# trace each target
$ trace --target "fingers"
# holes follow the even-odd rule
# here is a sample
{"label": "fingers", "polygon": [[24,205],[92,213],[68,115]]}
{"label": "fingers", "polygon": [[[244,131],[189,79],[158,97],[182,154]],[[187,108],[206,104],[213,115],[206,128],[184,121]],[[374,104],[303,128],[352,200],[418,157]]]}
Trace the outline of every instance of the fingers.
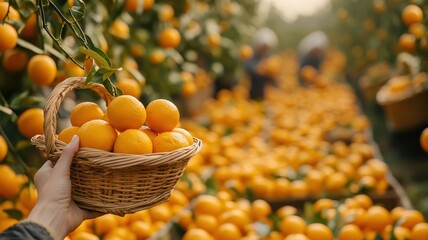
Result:
{"label": "fingers", "polygon": [[52,165],[51,161],[46,161],[43,165],[36,173],[34,177],[34,181],[36,186],[36,189],[40,192],[43,187],[46,183],[52,172]]}
{"label": "fingers", "polygon": [[54,168],[54,171],[59,173],[60,174],[70,175],[70,166],[74,157],[75,153],[78,151],[79,147],[79,137],[76,135],[74,135],[71,141],[64,149],[59,159]]}

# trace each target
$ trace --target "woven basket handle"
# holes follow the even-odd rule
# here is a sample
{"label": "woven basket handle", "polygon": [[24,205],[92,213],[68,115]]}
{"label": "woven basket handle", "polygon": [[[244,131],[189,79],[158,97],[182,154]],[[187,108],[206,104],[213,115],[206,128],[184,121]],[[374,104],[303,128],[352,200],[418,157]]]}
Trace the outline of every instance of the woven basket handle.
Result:
{"label": "woven basket handle", "polygon": [[57,85],[50,94],[47,99],[45,104],[44,113],[44,127],[46,150],[46,157],[53,153],[55,146],[55,137],[57,125],[57,114],[60,106],[66,95],[72,91],[79,88],[82,89],[89,89],[95,92],[105,101],[107,105],[110,103],[113,98],[109,93],[105,87],[101,84],[96,83],[86,84],[86,77],[71,77],[66,79]]}

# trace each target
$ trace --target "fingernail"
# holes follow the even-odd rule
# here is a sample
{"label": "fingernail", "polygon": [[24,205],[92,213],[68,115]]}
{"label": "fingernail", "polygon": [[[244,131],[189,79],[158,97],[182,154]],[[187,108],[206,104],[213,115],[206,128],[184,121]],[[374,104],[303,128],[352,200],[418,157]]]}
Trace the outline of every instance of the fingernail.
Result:
{"label": "fingernail", "polygon": [[70,143],[76,143],[77,142],[79,138],[78,135],[74,135],[72,138]]}

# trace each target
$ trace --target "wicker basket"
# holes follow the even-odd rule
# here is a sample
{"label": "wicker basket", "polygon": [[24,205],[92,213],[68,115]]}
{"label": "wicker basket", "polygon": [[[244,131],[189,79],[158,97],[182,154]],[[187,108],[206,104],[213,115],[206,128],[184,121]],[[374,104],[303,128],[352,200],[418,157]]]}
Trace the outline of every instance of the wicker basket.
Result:
{"label": "wicker basket", "polygon": [[[72,197],[78,206],[85,209],[120,215],[137,212],[167,201],[176,183],[182,174],[190,158],[200,151],[202,143],[199,139],[194,138],[194,145],[170,152],[139,155],[114,153],[88,148],[80,148],[75,157],[71,166]],[[44,127],[45,135],[35,135],[30,141],[45,155],[46,159],[50,160],[55,164],[66,144],[56,138],[56,116],[60,105],[67,93],[79,88],[87,88],[97,92],[108,105],[113,98],[101,84],[85,85],[85,77],[73,77],[67,79],[55,87],[46,102],[44,112],[45,120]]]}

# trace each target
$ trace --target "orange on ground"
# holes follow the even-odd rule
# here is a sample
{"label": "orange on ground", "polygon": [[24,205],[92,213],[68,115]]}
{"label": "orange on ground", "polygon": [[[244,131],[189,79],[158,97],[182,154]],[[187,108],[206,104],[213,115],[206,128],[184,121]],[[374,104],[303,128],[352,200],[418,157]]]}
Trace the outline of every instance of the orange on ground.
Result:
{"label": "orange on ground", "polygon": [[182,128],[175,128],[171,131],[173,132],[177,132],[183,134],[185,136],[189,143],[189,145],[192,145],[193,143],[193,136],[186,130]]}
{"label": "orange on ground", "polygon": [[21,183],[18,180],[16,173],[7,165],[0,165],[0,195],[1,197],[10,198],[14,197],[19,191],[21,187]]}
{"label": "orange on ground", "polygon": [[137,239],[145,239],[149,237],[154,234],[153,228],[152,227],[150,223],[143,221],[134,221],[130,226],[131,231],[137,236]]}
{"label": "orange on ground", "polygon": [[404,222],[401,225],[401,226],[411,229],[417,224],[425,222],[424,215],[423,217],[422,213],[416,210],[405,210],[402,215],[402,218],[405,218]]}
{"label": "orange on ground", "polygon": [[325,240],[333,240],[333,234],[331,230],[325,225],[318,223],[313,223],[308,225],[306,230],[306,234],[310,239]]}
{"label": "orange on ground", "polygon": [[98,234],[105,234],[109,232],[111,230],[117,227],[118,227],[118,221],[116,217],[114,215],[110,214],[105,214],[107,215],[104,215],[94,219],[94,223],[95,233]]}
{"label": "orange on ground", "polygon": [[19,222],[15,219],[4,219],[0,221],[0,233],[1,233],[13,225]]}
{"label": "orange on ground", "polygon": [[428,223],[420,223],[414,226],[410,235],[410,239],[413,240],[423,240],[428,239]]}
{"label": "orange on ground", "polygon": [[57,74],[57,67],[54,60],[50,57],[46,55],[36,55],[32,57],[28,63],[27,70],[29,76],[32,81],[36,84],[40,86],[49,86],[54,81]]}
{"label": "orange on ground", "polygon": [[265,200],[259,199],[251,203],[250,214],[251,214],[251,218],[255,220],[262,220],[267,218],[268,216],[272,211],[271,207],[270,206]]}
{"label": "orange on ground", "polygon": [[406,25],[410,25],[412,24],[421,22],[423,19],[423,13],[422,9],[418,6],[413,4],[410,4],[404,8],[402,12],[402,16],[401,16],[403,21]]}
{"label": "orange on ground", "polygon": [[116,85],[118,88],[122,90],[124,95],[130,95],[138,99],[141,95],[141,88],[137,81],[130,79],[122,79],[124,80],[119,80],[117,84]]}
{"label": "orange on ground", "polygon": [[353,198],[359,205],[361,207],[365,209],[366,209],[370,208],[373,204],[371,198],[366,195],[362,194],[358,195],[353,197]]}
{"label": "orange on ground", "polygon": [[337,192],[341,191],[345,187],[347,180],[347,178],[345,174],[340,172],[336,172],[331,175],[327,176],[326,185],[327,186],[325,186],[327,190],[333,192]]}
{"label": "orange on ground", "polygon": [[324,198],[316,201],[314,205],[314,211],[316,212],[320,212],[327,209],[331,209],[335,207],[335,201],[330,199]]}
{"label": "orange on ground", "polygon": [[422,148],[425,152],[428,152],[428,128],[425,128],[422,132],[420,138],[420,144]]}
{"label": "orange on ground", "polygon": [[338,240],[362,240],[364,239],[364,235],[360,228],[357,226],[353,224],[349,224],[344,226],[340,229],[340,230],[338,234]]}
{"label": "orange on ground", "polygon": [[110,124],[118,130],[123,131],[127,129],[140,129],[143,125],[146,120],[146,110],[143,104],[139,100],[134,97],[127,95],[123,95],[113,99],[109,105],[108,104],[107,111],[108,117]]}
{"label": "orange on ground", "polygon": [[175,132],[164,132],[160,134],[154,139],[153,146],[153,152],[169,152],[185,147],[189,146],[188,140],[187,139],[183,134]]}
{"label": "orange on ground", "polygon": [[149,209],[148,208],[148,213],[149,213],[152,220],[152,222],[161,221],[166,222],[170,220],[173,217],[171,209],[168,203],[164,203],[162,204],[156,205],[156,206]]}
{"label": "orange on ground", "polygon": [[44,126],[43,128],[44,120],[44,116],[43,109],[37,108],[32,108],[25,111],[18,117],[17,124],[19,132],[23,135],[28,138],[30,138],[38,134],[43,134],[44,132]]}
{"label": "orange on ground", "polygon": [[183,237],[183,240],[214,240],[214,238],[208,233],[204,230],[199,228],[192,228],[185,233]]}
{"label": "orange on ground", "polygon": [[119,134],[114,145],[114,149],[113,152],[119,153],[140,154],[153,153],[153,146],[152,142],[150,138],[147,134],[140,130],[136,129],[129,129]]}
{"label": "orange on ground", "polygon": [[147,105],[147,117],[146,122],[148,127],[154,131],[160,133],[170,131],[174,129],[179,123],[180,119],[180,115],[178,110],[176,106],[171,102],[167,100],[163,99],[158,99],[151,102]]}
{"label": "orange on ground", "polygon": [[63,129],[58,136],[58,140],[60,140],[64,142],[65,143],[70,143],[71,140],[74,135],[76,135],[79,129],[79,127],[75,127],[74,126]]}
{"label": "orange on ground", "polygon": [[80,232],[73,236],[72,240],[98,240],[100,239],[97,235],[87,232]]}
{"label": "orange on ground", "polygon": [[79,127],[83,125],[85,123],[89,121],[98,119],[102,119],[104,113],[102,109],[96,104],[91,102],[83,102],[78,104],[77,104],[70,113],[70,121],[73,126]]}
{"label": "orange on ground", "polygon": [[76,134],[80,137],[80,147],[87,147],[107,151],[112,151],[115,141],[117,137],[117,132],[110,124],[103,120],[97,120],[92,120],[82,125]]}
{"label": "orange on ground", "polygon": [[223,205],[221,201],[217,198],[213,196],[209,195],[203,195],[199,197],[198,197],[196,201],[195,200],[194,210],[196,215],[205,214],[214,216],[218,216],[223,210]]}
{"label": "orange on ground", "polygon": [[217,229],[219,224],[218,220],[215,216],[204,214],[199,214],[201,215],[197,215],[195,219],[195,224],[196,228],[199,228],[204,230],[211,234]]}
{"label": "orange on ground", "polygon": [[11,49],[4,52],[2,61],[4,69],[10,72],[18,72],[24,70],[27,64],[28,60],[27,54],[23,51],[18,49]]}
{"label": "orange on ground", "polygon": [[367,229],[378,232],[382,232],[385,227],[391,224],[392,220],[390,215],[388,211],[384,208],[379,206],[373,206],[368,209],[368,210],[366,214],[366,225]]}
{"label": "orange on ground", "polygon": [[18,38],[18,36],[17,32],[15,28],[9,24],[5,23],[1,24],[0,25],[0,36],[2,36],[0,39],[0,52],[4,52],[7,50],[12,49],[16,46]]}
{"label": "orange on ground", "polygon": [[184,193],[179,190],[175,189],[176,190],[172,191],[171,195],[168,202],[172,205],[176,205],[185,206],[187,205],[189,201],[187,197],[184,194]]}
{"label": "orange on ground", "polygon": [[2,162],[5,158],[7,154],[8,150],[8,147],[6,141],[3,136],[0,135],[0,162]]}
{"label": "orange on ground", "polygon": [[226,223],[222,224],[217,228],[215,233],[214,235],[216,239],[229,240],[237,240],[241,239],[242,235],[241,232],[238,227],[233,224],[229,223]]}
{"label": "orange on ground", "polygon": [[281,221],[280,226],[281,233],[285,234],[283,235],[296,234],[301,234],[305,233],[306,229],[307,226],[305,221],[301,218],[297,216],[293,215],[285,218]]}
{"label": "orange on ground", "polygon": [[[154,4],[154,0],[146,0],[142,1],[136,0],[126,0],[124,6],[127,11],[132,12],[137,12],[137,8],[140,7],[142,7],[143,10],[147,10],[152,8]],[[143,3],[143,6],[139,6],[139,2]]]}
{"label": "orange on ground", "polygon": [[19,195],[18,202],[22,204],[26,209],[31,210],[34,206],[37,200],[38,196],[37,190],[33,184],[31,184],[30,186],[23,189],[22,189]]}
{"label": "orange on ground", "polygon": [[179,31],[174,28],[165,28],[160,34],[158,40],[159,45],[163,47],[164,48],[175,48],[179,45],[181,41],[181,37]]}

